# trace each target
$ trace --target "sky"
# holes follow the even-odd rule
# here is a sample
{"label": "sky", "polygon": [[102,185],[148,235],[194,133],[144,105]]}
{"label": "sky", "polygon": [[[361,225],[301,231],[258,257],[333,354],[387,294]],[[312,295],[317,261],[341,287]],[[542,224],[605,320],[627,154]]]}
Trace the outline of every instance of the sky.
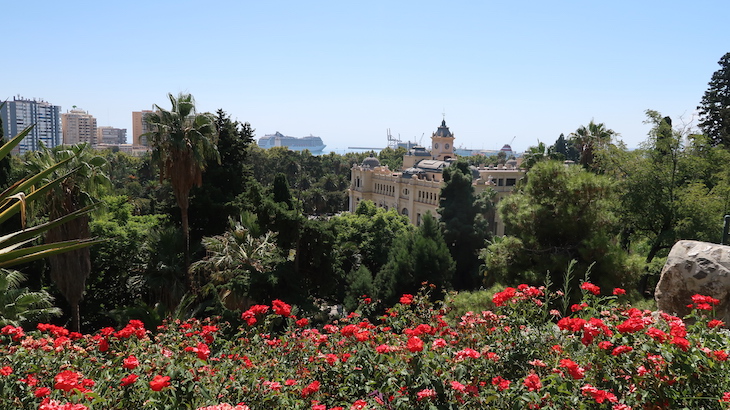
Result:
{"label": "sky", "polygon": [[131,140],[133,111],[170,106],[167,94],[192,93],[200,111],[224,110],[232,119],[252,124],[257,138],[277,131],[292,136],[320,135],[330,150],[341,151],[353,146],[385,147],[388,129],[394,137],[430,145],[429,137],[445,118],[458,147],[491,150],[509,143],[518,153],[541,141],[550,144],[593,120],[615,131],[629,148],[637,147],[647,139],[646,109],[655,110],[679,123],[690,124],[720,58],[730,50],[727,22],[730,6],[727,0],[506,1],[330,1],[105,1],[6,1],[0,15],[5,48],[0,66],[0,99],[38,98],[60,106],[63,113],[76,106],[97,117],[98,125],[126,128]]}

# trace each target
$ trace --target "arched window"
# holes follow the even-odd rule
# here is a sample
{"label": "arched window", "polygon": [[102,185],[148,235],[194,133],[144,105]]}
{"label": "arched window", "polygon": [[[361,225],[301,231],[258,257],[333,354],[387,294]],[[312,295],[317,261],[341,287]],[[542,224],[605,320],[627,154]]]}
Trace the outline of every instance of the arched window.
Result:
{"label": "arched window", "polygon": [[407,208],[403,208],[401,214],[408,217],[409,213]]}

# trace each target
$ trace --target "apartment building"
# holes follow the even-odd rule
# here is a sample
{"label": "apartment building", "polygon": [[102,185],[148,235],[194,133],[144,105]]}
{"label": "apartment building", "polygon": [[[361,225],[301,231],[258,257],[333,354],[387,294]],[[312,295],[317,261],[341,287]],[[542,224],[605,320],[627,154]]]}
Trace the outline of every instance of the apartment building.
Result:
{"label": "apartment building", "polygon": [[22,154],[31,151],[39,150],[41,141],[47,147],[51,148],[62,144],[61,107],[39,99],[26,99],[19,96],[10,101],[6,101],[0,110],[0,115],[2,119],[4,135],[7,139],[13,138],[28,127],[35,124],[30,132],[12,152]]}
{"label": "apartment building", "polygon": [[63,144],[70,145],[81,143],[88,143],[92,148],[96,148],[100,141],[97,138],[97,119],[87,112],[74,107],[71,111],[61,115],[63,135]]}

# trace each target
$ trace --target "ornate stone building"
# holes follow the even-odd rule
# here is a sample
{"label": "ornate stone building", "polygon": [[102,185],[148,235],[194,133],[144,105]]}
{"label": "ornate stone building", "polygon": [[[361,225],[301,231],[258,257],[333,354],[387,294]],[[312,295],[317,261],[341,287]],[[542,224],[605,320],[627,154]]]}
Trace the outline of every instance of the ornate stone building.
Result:
{"label": "ornate stone building", "polygon": [[[349,195],[349,211],[353,213],[362,200],[370,200],[380,207],[387,209],[393,208],[403,215],[408,216],[411,222],[418,226],[423,215],[430,211],[436,218],[440,192],[443,181],[442,175],[443,169],[456,159],[454,152],[454,136],[446,125],[445,119],[432,135],[432,148],[429,152],[423,147],[415,146],[403,157],[403,170],[391,170],[386,166],[381,166],[377,158],[366,158],[361,165],[353,165]],[[510,193],[518,180],[524,177],[525,171],[517,166],[517,161],[511,159],[506,165],[472,168],[474,192],[479,193],[490,188],[496,191],[496,203]],[[497,216],[493,216],[490,225],[494,234],[504,235],[504,226]]]}

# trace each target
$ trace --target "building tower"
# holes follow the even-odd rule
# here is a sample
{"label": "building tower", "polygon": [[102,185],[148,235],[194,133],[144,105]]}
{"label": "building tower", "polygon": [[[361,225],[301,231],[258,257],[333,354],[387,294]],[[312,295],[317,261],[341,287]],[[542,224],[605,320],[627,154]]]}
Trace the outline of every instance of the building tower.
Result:
{"label": "building tower", "polygon": [[436,132],[432,134],[432,151],[431,151],[433,159],[445,161],[452,158],[455,158],[453,145],[454,137],[447,126],[444,119]]}
{"label": "building tower", "polygon": [[147,115],[154,112],[150,110],[144,110],[142,111],[136,111],[132,112],[133,119],[132,132],[132,144],[136,146],[148,146],[147,137],[142,135],[152,131],[148,124],[146,120]]}
{"label": "building tower", "polygon": [[30,151],[39,150],[41,141],[47,147],[51,148],[61,144],[62,138],[60,111],[61,107],[53,105],[42,100],[30,100],[19,97],[14,97],[13,101],[7,101],[0,110],[5,138],[11,139],[28,127],[35,124],[31,131],[12,152],[23,154]]}
{"label": "building tower", "polygon": [[70,112],[62,114],[63,144],[70,145],[81,143],[88,143],[92,148],[96,148],[98,143],[97,136],[97,119],[85,111],[73,108]]}

